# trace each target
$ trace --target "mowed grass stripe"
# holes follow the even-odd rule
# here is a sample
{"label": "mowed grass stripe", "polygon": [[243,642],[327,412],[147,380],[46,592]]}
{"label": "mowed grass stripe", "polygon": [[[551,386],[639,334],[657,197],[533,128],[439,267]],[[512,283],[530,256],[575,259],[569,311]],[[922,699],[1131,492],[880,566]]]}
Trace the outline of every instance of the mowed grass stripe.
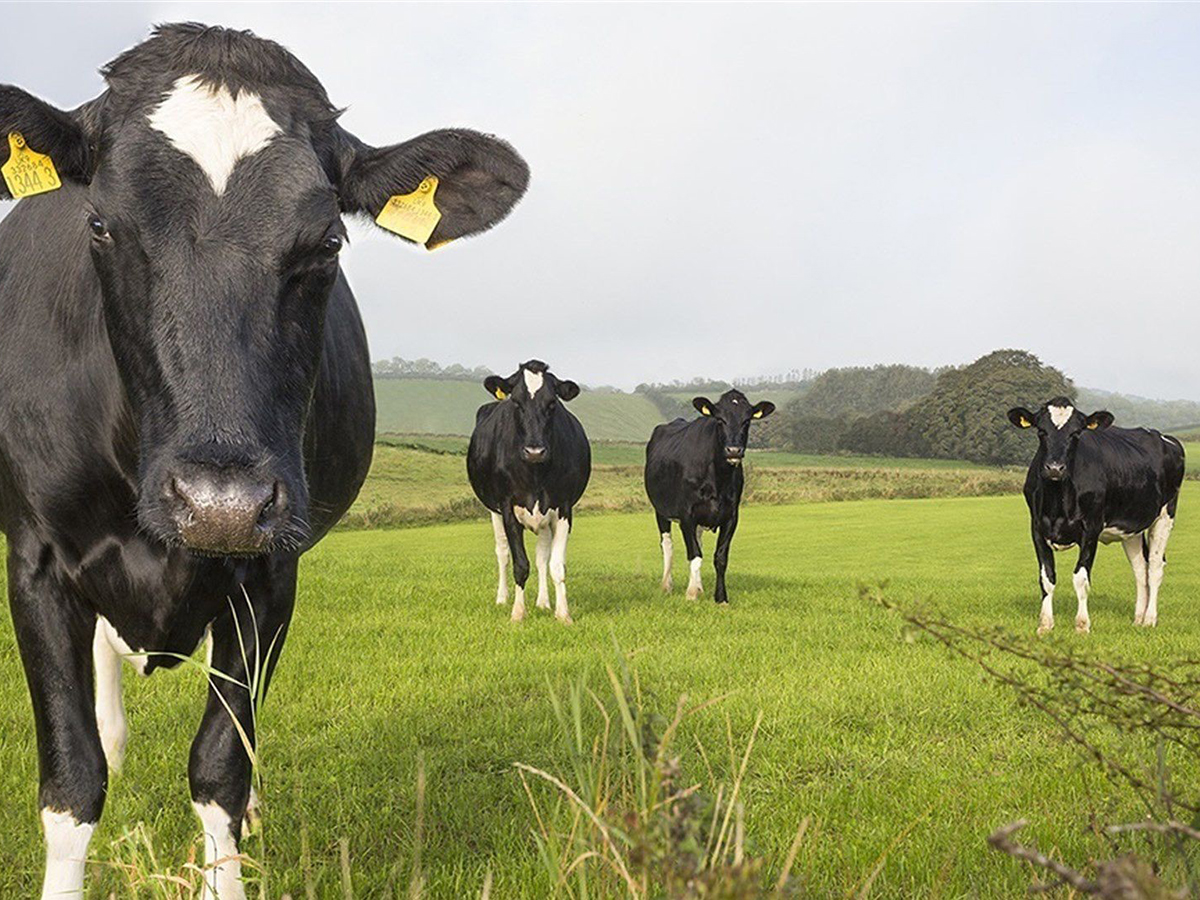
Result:
{"label": "mowed grass stripe", "polygon": [[[337,894],[336,841],[348,838],[357,894],[377,896],[411,846],[417,754],[425,753],[428,785],[424,860],[431,898],[477,894],[489,866],[495,873],[494,897],[538,897],[549,892],[529,834],[534,824],[511,763],[521,761],[554,771],[562,760],[545,682],[600,671],[615,643],[634,656],[642,682],[667,714],[681,692],[698,701],[733,691],[720,706],[689,723],[684,748],[698,738],[723,770],[726,713],[740,745],[760,708],[765,713],[745,788],[750,847],[779,864],[802,817],[815,820],[795,865],[813,896],[841,895],[862,879],[907,825],[927,813],[928,819],[889,853],[873,896],[921,896],[941,883],[943,896],[1015,897],[1030,883],[1027,870],[985,848],[988,831],[1019,816],[1033,822],[1025,837],[1079,862],[1107,851],[1085,826],[1092,805],[1108,821],[1135,819],[1137,806],[1087,769],[1047,722],[935,646],[906,643],[894,617],[858,599],[857,582],[886,578],[897,601],[933,603],[955,619],[1032,633],[1039,604],[1024,501],[1008,497],[747,507],[732,550],[729,609],[683,598],[686,562],[677,558],[677,593],[665,598],[658,589],[661,554],[650,514],[580,515],[569,553],[569,589],[576,625],[566,629],[540,610],[518,627],[493,603],[495,568],[490,527],[474,522],[412,529],[335,534],[304,559],[296,619],[261,724],[267,788],[265,841],[246,848],[270,866],[272,893],[303,894],[299,833],[306,828],[321,873],[320,895]],[[204,687],[195,671],[126,679],[132,741],[125,770],[111,782],[108,811],[93,846],[98,857],[134,822],[147,822],[167,863],[179,865],[198,837],[185,786],[187,750],[203,707]],[[1188,482],[1171,546],[1158,630],[1134,630],[1132,577],[1119,546],[1102,548],[1093,578],[1092,636],[1075,636],[1070,579],[1060,577],[1057,629],[1049,640],[1150,662],[1193,654],[1199,634],[1200,531],[1187,511],[1200,502],[1200,489]],[[5,616],[0,636],[0,896],[24,895],[41,870],[33,728],[10,622]],[[1060,572],[1069,573],[1075,556],[1060,554]]]}

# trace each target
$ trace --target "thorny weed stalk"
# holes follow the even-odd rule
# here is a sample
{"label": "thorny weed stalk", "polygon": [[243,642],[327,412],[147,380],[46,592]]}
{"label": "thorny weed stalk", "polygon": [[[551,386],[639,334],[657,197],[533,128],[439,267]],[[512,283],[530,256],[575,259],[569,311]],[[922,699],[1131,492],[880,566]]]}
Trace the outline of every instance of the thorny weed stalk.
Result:
{"label": "thorny weed stalk", "polygon": [[[886,583],[859,586],[860,597],[897,614],[904,623],[904,636],[909,642],[924,634],[954,655],[978,665],[989,679],[1013,691],[1019,702],[1049,718],[1068,742],[1116,787],[1132,794],[1145,813],[1140,822],[1099,825],[1095,811],[1088,816],[1091,830],[1107,843],[1113,859],[1095,863],[1092,876],[1012,840],[1015,833],[1027,824],[1023,819],[998,829],[987,839],[994,848],[1051,874],[1053,881],[1034,888],[1045,891],[1064,884],[1076,892],[1117,900],[1157,900],[1200,896],[1200,796],[1193,783],[1200,762],[1200,659],[1187,658],[1156,665],[1145,662],[1113,662],[1043,638],[1017,637],[997,627],[986,628],[957,624],[923,607],[902,608],[887,597]],[[1171,755],[1186,769],[1188,789],[1182,789],[1168,762]],[[1153,864],[1134,854],[1133,847],[1152,856]]]}
{"label": "thorny weed stalk", "polygon": [[618,651],[618,664],[605,666],[607,689],[602,697],[584,676],[559,689],[548,686],[565,764],[560,775],[522,762],[514,764],[534,816],[533,836],[541,862],[556,894],[578,900],[609,897],[740,898],[784,896],[792,891],[790,872],[809,821],[801,822],[777,880],[768,887],[763,859],[748,854],[743,792],[748,764],[762,719],[760,712],[742,749],[736,746],[729,717],[725,724],[731,781],[719,779],[699,738],[694,745],[706,777],[705,783],[687,782],[675,744],[685,721],[724,699],[719,697],[690,707],[686,694],[680,697],[670,721],[653,713],[637,674]]}

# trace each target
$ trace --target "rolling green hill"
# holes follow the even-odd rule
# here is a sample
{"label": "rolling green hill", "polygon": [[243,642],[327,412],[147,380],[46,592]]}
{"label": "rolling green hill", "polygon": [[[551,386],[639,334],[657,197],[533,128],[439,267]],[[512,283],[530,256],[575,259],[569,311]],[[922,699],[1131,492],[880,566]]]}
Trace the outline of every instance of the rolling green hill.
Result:
{"label": "rolling green hill", "polygon": [[[376,378],[375,389],[378,410],[377,429],[379,433],[469,435],[473,428],[477,409],[487,402],[487,395],[480,384],[472,381]],[[582,422],[590,438],[599,441],[645,441],[654,427],[662,418],[655,406],[641,395],[604,391],[583,391],[568,407]]]}

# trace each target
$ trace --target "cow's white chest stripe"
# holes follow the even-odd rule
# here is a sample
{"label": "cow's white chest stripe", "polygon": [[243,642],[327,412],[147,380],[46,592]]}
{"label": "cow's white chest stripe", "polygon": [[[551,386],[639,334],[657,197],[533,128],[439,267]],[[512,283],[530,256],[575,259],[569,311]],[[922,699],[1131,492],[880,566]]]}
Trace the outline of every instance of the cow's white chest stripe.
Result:
{"label": "cow's white chest stripe", "polygon": [[267,112],[257,94],[242,90],[236,99],[224,85],[214,87],[203,82],[198,74],[179,78],[165,99],[148,117],[150,126],[165,135],[172,145],[192,158],[205,173],[218,197],[223,194],[233,170],[239,161],[260,151],[282,130]]}

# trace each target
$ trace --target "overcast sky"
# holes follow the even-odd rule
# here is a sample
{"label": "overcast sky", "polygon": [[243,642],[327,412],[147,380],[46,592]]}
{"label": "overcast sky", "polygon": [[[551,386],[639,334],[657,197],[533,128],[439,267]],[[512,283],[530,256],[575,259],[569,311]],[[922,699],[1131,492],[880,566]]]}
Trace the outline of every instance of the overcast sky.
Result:
{"label": "overcast sky", "polygon": [[430,254],[357,227],[344,264],[365,315],[374,358],[420,356],[511,371],[519,360],[541,356],[566,378],[631,387],[639,381],[740,376],[875,362],[962,363],[998,347],[1029,348],[1085,385],[1163,398],[1200,398],[1200,53],[1200,8],[1180,5],[423,5],[248,5],[183,3],[8,6],[0,77],[66,106],[78,104],[102,90],[97,67],[144,36],[154,22],[191,19],[255,30],[288,46],[323,80],[334,103],[349,107],[342,123],[370,143],[385,144],[449,124],[475,127],[510,139],[534,173],[527,198],[498,230]]}

